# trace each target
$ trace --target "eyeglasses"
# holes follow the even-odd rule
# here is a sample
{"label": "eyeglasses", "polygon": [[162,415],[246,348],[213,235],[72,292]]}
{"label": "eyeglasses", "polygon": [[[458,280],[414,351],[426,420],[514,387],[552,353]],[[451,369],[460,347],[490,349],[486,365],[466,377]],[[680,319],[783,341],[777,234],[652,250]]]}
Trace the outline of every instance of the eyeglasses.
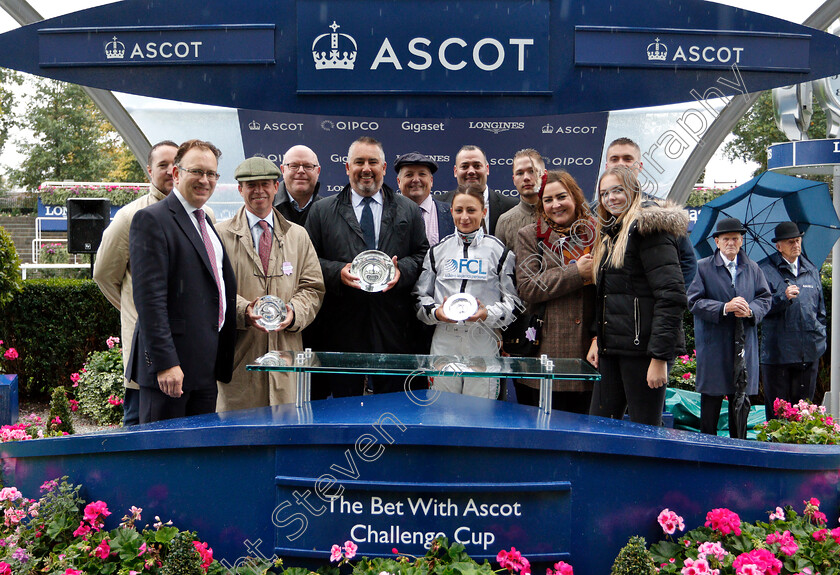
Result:
{"label": "eyeglasses", "polygon": [[296,172],[302,168],[306,173],[312,173],[315,169],[319,167],[317,164],[310,164],[290,163],[282,164],[291,170],[291,171]]}
{"label": "eyeglasses", "polygon": [[200,179],[206,176],[208,180],[213,181],[217,180],[222,176],[218,172],[210,171],[206,171],[198,169],[191,169],[185,168],[181,166],[176,166],[180,170],[188,173]]}

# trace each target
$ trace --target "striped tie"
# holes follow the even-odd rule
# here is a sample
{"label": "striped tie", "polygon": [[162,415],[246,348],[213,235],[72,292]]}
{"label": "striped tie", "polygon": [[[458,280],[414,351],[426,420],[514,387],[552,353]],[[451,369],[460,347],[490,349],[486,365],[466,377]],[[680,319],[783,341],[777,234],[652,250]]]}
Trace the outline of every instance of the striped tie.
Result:
{"label": "striped tie", "polygon": [[259,241],[259,255],[262,265],[264,273],[267,277],[272,240],[271,239],[271,231],[267,222],[263,220],[259,220],[258,223],[263,230]]}

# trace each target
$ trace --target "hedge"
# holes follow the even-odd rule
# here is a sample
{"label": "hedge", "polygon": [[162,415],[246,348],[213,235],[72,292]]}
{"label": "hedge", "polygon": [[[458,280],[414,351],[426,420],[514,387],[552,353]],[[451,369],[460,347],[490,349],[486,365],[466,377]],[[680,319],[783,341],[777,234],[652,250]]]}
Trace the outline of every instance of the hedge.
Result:
{"label": "hedge", "polygon": [[25,281],[22,289],[0,312],[0,337],[8,346],[16,348],[19,354],[19,385],[22,394],[43,394],[58,386],[70,386],[69,376],[80,369],[91,351],[107,349],[106,338],[120,333],[119,312],[106,300],[92,280],[52,278]]}

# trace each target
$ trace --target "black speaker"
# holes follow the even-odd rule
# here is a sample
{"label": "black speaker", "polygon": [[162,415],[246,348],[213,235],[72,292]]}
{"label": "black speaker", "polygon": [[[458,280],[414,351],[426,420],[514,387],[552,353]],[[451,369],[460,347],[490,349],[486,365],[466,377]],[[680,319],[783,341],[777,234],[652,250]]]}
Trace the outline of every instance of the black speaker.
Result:
{"label": "black speaker", "polygon": [[66,202],[67,214],[67,252],[74,254],[95,254],[101,242],[102,235],[105,229],[110,222],[110,200],[102,198],[68,198]]}

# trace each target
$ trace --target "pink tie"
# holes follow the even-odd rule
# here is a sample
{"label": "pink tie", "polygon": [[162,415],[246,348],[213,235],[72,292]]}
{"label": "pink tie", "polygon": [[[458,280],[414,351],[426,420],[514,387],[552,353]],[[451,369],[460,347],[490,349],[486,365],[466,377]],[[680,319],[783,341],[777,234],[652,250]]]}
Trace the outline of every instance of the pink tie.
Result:
{"label": "pink tie", "polygon": [[218,326],[221,327],[224,322],[224,302],[222,296],[221,284],[217,269],[215,251],[209,237],[206,226],[204,210],[200,209],[195,209],[194,213],[198,221],[202,239],[210,261],[219,294]]}
{"label": "pink tie", "polygon": [[267,222],[261,219],[258,223],[263,231],[259,243],[259,255],[265,275],[268,275],[268,270],[271,247],[271,231]]}

